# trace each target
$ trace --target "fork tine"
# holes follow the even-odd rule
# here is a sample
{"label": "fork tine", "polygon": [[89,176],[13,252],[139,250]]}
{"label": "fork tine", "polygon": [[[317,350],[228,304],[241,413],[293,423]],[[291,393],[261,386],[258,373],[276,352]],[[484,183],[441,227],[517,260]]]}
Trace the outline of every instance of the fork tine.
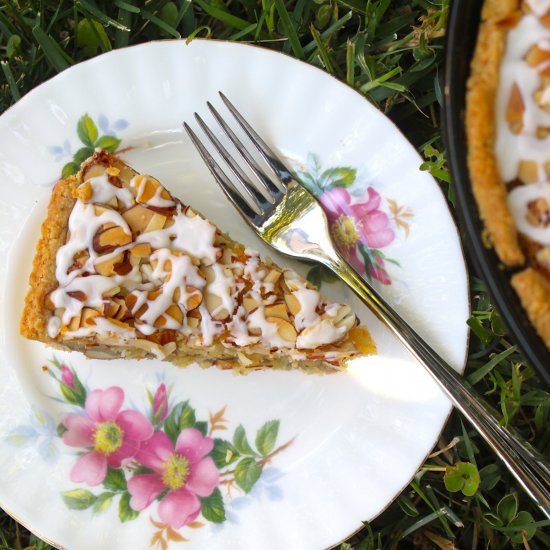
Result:
{"label": "fork tine", "polygon": [[277,156],[272,150],[243,117],[221,91],[218,91],[219,95],[229,110],[243,129],[262,156],[277,176],[281,182],[285,185],[293,179],[292,175],[286,167],[279,161]]}
{"label": "fork tine", "polygon": [[254,205],[258,207],[261,212],[272,205],[255,187],[246,175],[213,133],[201,117],[196,112],[194,115],[199,124],[211,142],[227,164],[235,176],[244,188],[252,200]]}
{"label": "fork tine", "polygon": [[278,201],[282,193],[281,191],[263,171],[236,135],[221,116],[211,103],[207,100],[207,105],[215,118],[226,134],[230,139],[260,182],[262,186],[269,194],[274,202]]}
{"label": "fork tine", "polygon": [[208,151],[195,133],[186,122],[183,122],[184,127],[197,149],[206,164],[216,180],[228,198],[246,220],[255,222],[258,217],[258,215],[243,198],[240,193],[236,191],[231,181]]}

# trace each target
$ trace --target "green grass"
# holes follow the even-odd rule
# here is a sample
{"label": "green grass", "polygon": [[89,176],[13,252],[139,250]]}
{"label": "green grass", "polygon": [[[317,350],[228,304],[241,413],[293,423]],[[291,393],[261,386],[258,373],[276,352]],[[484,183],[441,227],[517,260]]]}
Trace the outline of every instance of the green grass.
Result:
{"label": "green grass", "polygon": [[[5,0],[0,5],[0,113],[41,82],[76,63],[115,48],[161,38],[191,38],[195,36],[252,42],[295,56],[320,67],[356,89],[394,121],[426,158],[425,168],[437,177],[451,204],[455,201],[440,135],[439,116],[441,101],[440,76],[444,51],[444,31],[449,2],[445,0],[193,0],[166,1],[100,0]],[[344,550],[408,548],[459,549],[550,548],[549,523],[538,511],[479,437],[454,412],[436,448],[409,486],[386,511],[340,547]],[[472,332],[466,376],[500,411],[503,424],[513,426],[542,453],[550,453],[550,396],[526,360],[513,344],[481,281],[472,276],[473,315],[469,322]],[[0,549],[50,548],[0,512]]]}

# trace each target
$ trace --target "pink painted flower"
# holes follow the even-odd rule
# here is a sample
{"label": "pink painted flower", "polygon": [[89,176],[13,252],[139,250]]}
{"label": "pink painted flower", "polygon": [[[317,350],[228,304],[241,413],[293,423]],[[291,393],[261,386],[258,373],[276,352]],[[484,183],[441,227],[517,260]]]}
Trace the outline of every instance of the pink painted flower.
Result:
{"label": "pink painted flower", "polygon": [[64,419],[63,424],[67,430],[63,435],[63,442],[72,447],[85,447],[88,451],[80,457],[72,468],[70,476],[71,480],[76,483],[84,482],[91,486],[97,485],[105,479],[109,466],[113,468],[119,468],[128,460],[135,456],[143,442],[152,437],[153,433],[153,427],[147,418],[139,412],[131,410],[120,411],[124,400],[124,392],[120,387],[114,386],[104,390],[95,390],[90,393],[85,402],[85,416],[77,415],[69,415]]}
{"label": "pink painted flower", "polygon": [[168,414],[168,397],[166,385],[163,382],[158,388],[153,398],[153,422],[157,423],[165,420]]}
{"label": "pink painted flower", "polygon": [[72,370],[64,364],[61,364],[60,368],[61,370],[61,381],[67,385],[67,386],[73,390],[77,389],[76,388],[74,380],[74,374]]}
{"label": "pink painted flower", "polygon": [[160,519],[174,529],[178,529],[191,522],[200,514],[201,508],[199,497],[210,496],[219,483],[220,477],[212,458],[207,456],[213,448],[213,438],[205,437],[196,428],[186,428],[179,435],[175,446],[164,432],[157,431],[150,440],[143,444],[135,458],[144,466],[151,469],[155,473],[134,475],[128,482],[128,490],[131,496],[130,506],[137,511],[144,510],[162,494],[168,491],[159,504],[158,511]]}
{"label": "pink painted flower", "polygon": [[[337,246],[345,255],[358,272],[365,273],[365,265],[358,255],[357,248],[361,243],[370,249],[378,249],[389,245],[395,238],[394,232],[389,225],[389,217],[380,209],[381,197],[379,193],[371,187],[367,187],[367,194],[359,199],[353,199],[345,188],[337,187],[323,194],[319,199],[327,215],[331,229],[331,233]],[[384,284],[390,284],[391,282],[384,268],[384,260],[377,256],[374,263],[368,266],[370,274]]]}

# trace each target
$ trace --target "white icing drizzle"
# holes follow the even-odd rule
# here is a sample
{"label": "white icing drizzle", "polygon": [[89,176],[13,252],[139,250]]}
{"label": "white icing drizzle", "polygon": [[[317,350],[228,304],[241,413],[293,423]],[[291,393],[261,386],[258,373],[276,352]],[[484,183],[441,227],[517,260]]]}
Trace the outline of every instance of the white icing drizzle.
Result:
{"label": "white icing drizzle", "polygon": [[317,322],[319,318],[319,316],[316,310],[320,302],[320,296],[318,292],[312,289],[303,288],[293,292],[292,294],[297,298],[300,304],[300,310],[295,317],[295,325],[297,329],[302,329]]}
{"label": "white icing drizzle", "polygon": [[199,311],[201,314],[201,322],[200,326],[202,335],[201,344],[205,346],[209,346],[212,345],[215,336],[219,335],[223,330],[223,322],[213,320],[203,302],[199,307]]}
{"label": "white icing drizzle", "polygon": [[259,329],[261,332],[261,338],[264,343],[271,348],[294,348],[294,343],[282,338],[279,334],[277,325],[266,320],[263,304],[248,316],[248,326],[252,329]]}
{"label": "white icing drizzle", "polygon": [[[524,58],[532,47],[542,42],[544,44],[550,37],[550,30],[541,23],[535,15],[529,14],[523,16],[517,26],[509,31],[505,50],[500,69],[500,79],[496,103],[497,125],[495,151],[501,176],[505,182],[513,181],[517,177],[520,160],[531,160],[537,162],[539,179],[545,179],[544,163],[548,161],[550,145],[550,136],[543,139],[538,138],[536,133],[539,126],[550,127],[550,115],[532,98],[541,85],[540,75],[537,67],[530,67]],[[512,132],[506,120],[506,112],[511,90],[514,84],[518,85],[525,107],[522,132],[517,135]]]}
{"label": "white icing drizzle", "polygon": [[230,269],[219,264],[212,264],[211,268],[214,274],[214,280],[206,286],[206,292],[210,293],[219,297],[221,300],[221,305],[211,313],[215,315],[223,309],[225,309],[231,316],[236,306],[235,281]]}
{"label": "white icing drizzle", "polygon": [[55,338],[59,332],[61,327],[61,320],[60,318],[56,316],[52,316],[48,321],[47,326],[47,332],[49,337],[51,338]]}
{"label": "white icing drizzle", "polygon": [[244,307],[240,306],[231,320],[227,325],[227,327],[230,333],[229,341],[234,343],[236,345],[242,347],[252,345],[259,341],[259,337],[250,335],[248,331],[247,323],[245,319],[246,313]]}
{"label": "white icing drizzle", "polygon": [[118,198],[128,209],[134,202],[133,194],[127,189],[123,187],[116,187],[109,182],[107,174],[105,174],[91,178],[87,180],[91,185],[93,189],[93,193],[90,202],[107,204],[112,198]]}
{"label": "white icing drizzle", "polygon": [[545,199],[550,206],[550,183],[539,182],[539,183],[530,184],[516,187],[508,194],[508,204],[517,227],[519,231],[538,243],[545,245],[550,245],[550,224],[546,227],[540,226],[536,226],[529,222],[527,216],[529,203],[541,198]]}
{"label": "white icing drizzle", "polygon": [[120,339],[126,341],[130,340],[136,337],[135,329],[131,328],[129,329],[116,325],[108,319],[103,317],[96,317],[94,320],[95,325],[87,327],[82,327],[74,331],[67,331],[66,336],[70,338],[84,338],[96,334],[108,335],[115,336]]}
{"label": "white icing drizzle", "polygon": [[533,12],[540,17],[546,15],[550,9],[550,0],[527,0],[527,2]]}
{"label": "white icing drizzle", "polygon": [[185,252],[200,259],[205,259],[213,263],[216,259],[218,249],[213,245],[216,229],[211,223],[197,215],[190,217],[185,214],[180,205],[178,205],[173,225],[166,228],[141,234],[137,237],[136,242],[143,242],[150,243],[153,248],[171,248]]}
{"label": "white icing drizzle", "polygon": [[[103,303],[103,294],[107,293],[118,286],[115,279],[99,275],[92,275],[85,277],[79,277],[72,280],[66,285],[58,288],[50,294],[50,298],[56,308],[65,308],[61,320],[63,324],[68,324],[72,318],[80,316],[82,310],[85,306],[98,309],[102,307]],[[69,295],[70,292],[83,292],[87,298],[83,301]]]}
{"label": "white icing drizzle", "polygon": [[74,261],[74,256],[79,252],[88,250],[92,264],[98,256],[94,250],[92,244],[94,236],[102,225],[109,223],[121,226],[126,234],[131,235],[131,231],[124,219],[117,211],[110,209],[103,211],[100,215],[96,215],[94,204],[85,204],[77,200],[69,217],[68,228],[70,235],[68,242],[59,248],[56,255],[56,278],[62,287],[83,273],[84,269],[76,269],[67,274]]}
{"label": "white icing drizzle", "polygon": [[[176,204],[174,200],[162,198],[161,195],[164,189],[161,185],[156,182],[157,186],[155,193],[146,203],[150,205],[159,208],[170,208],[175,206]],[[129,183],[130,187],[135,188],[138,198],[144,191],[149,178],[145,176],[134,176]],[[136,185],[136,180],[139,179],[139,185]]]}
{"label": "white icing drizzle", "polygon": [[308,327],[300,333],[297,339],[296,346],[299,349],[313,349],[323,345],[334,343],[342,338],[346,331],[345,327],[336,327],[329,319],[323,319],[317,323]]}

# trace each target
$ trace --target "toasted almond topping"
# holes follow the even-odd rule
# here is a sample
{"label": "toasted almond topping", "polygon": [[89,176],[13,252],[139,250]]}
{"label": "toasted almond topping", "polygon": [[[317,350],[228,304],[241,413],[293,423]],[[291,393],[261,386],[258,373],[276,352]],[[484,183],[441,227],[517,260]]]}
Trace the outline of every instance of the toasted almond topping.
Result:
{"label": "toasted almond topping", "polygon": [[145,258],[150,256],[152,251],[152,246],[148,243],[139,243],[132,247],[130,250],[131,255],[135,256],[138,258]]}
{"label": "toasted almond topping", "polygon": [[295,316],[299,313],[301,309],[301,305],[300,302],[297,297],[293,294],[285,294],[285,300],[288,310],[291,314]]}
{"label": "toasted almond topping", "polygon": [[289,319],[288,315],[287,310],[284,304],[279,303],[277,304],[269,305],[265,306],[264,311],[266,317],[277,317],[288,321]]}
{"label": "toasted almond topping", "polygon": [[514,83],[511,90],[506,111],[506,118],[511,130],[515,134],[519,134],[523,128],[523,117],[525,110],[525,105],[519,88],[516,82]]}
{"label": "toasted almond topping", "polygon": [[122,216],[131,229],[134,234],[138,235],[146,231],[148,225],[155,214],[154,212],[138,204],[136,204],[122,213]]}
{"label": "toasted almond topping", "polygon": [[202,302],[203,297],[201,292],[197,289],[191,286],[186,286],[186,291],[189,295],[187,299],[186,306],[187,311],[191,311],[197,308]]}
{"label": "toasted almond topping", "polygon": [[163,229],[165,224],[167,220],[167,217],[161,214],[154,212],[151,218],[144,231],[144,232],[148,232]]}
{"label": "toasted almond topping", "polygon": [[121,226],[113,226],[115,227],[110,227],[96,234],[93,239],[93,249],[99,254],[103,254],[112,252],[118,247],[123,246],[132,242],[132,235],[127,234]]}
{"label": "toasted almond topping", "polygon": [[279,317],[266,317],[266,321],[273,323],[277,325],[277,330],[280,337],[287,341],[292,343],[296,342],[297,336],[297,332],[292,324],[288,321]]}
{"label": "toasted almond topping", "polygon": [[91,308],[85,307],[82,309],[81,320],[80,325],[84,327],[96,325],[95,324],[94,318],[99,316],[99,312]]}
{"label": "toasted almond topping", "polygon": [[261,303],[250,296],[245,296],[243,299],[243,305],[247,314],[251,313],[253,311],[258,308],[261,304]]}
{"label": "toasted almond topping", "polygon": [[518,177],[525,183],[533,183],[538,181],[538,167],[536,162],[531,160],[523,160],[519,162],[518,173]]}
{"label": "toasted almond topping", "polygon": [[74,291],[71,291],[67,292],[67,295],[78,300],[85,303],[88,298],[86,294],[82,291],[78,290]]}
{"label": "toasted almond topping", "polygon": [[120,253],[106,260],[102,261],[97,261],[94,263],[94,267],[97,273],[104,276],[111,276],[115,273],[114,268],[115,265],[123,261],[124,256],[123,253]]}
{"label": "toasted almond topping", "polygon": [[110,166],[106,168],[105,173],[110,176],[118,176],[120,173],[120,169],[114,166]]}
{"label": "toasted almond topping", "polygon": [[72,194],[74,198],[79,200],[84,203],[88,203],[93,195],[93,187],[89,181],[86,181],[73,190]]}

